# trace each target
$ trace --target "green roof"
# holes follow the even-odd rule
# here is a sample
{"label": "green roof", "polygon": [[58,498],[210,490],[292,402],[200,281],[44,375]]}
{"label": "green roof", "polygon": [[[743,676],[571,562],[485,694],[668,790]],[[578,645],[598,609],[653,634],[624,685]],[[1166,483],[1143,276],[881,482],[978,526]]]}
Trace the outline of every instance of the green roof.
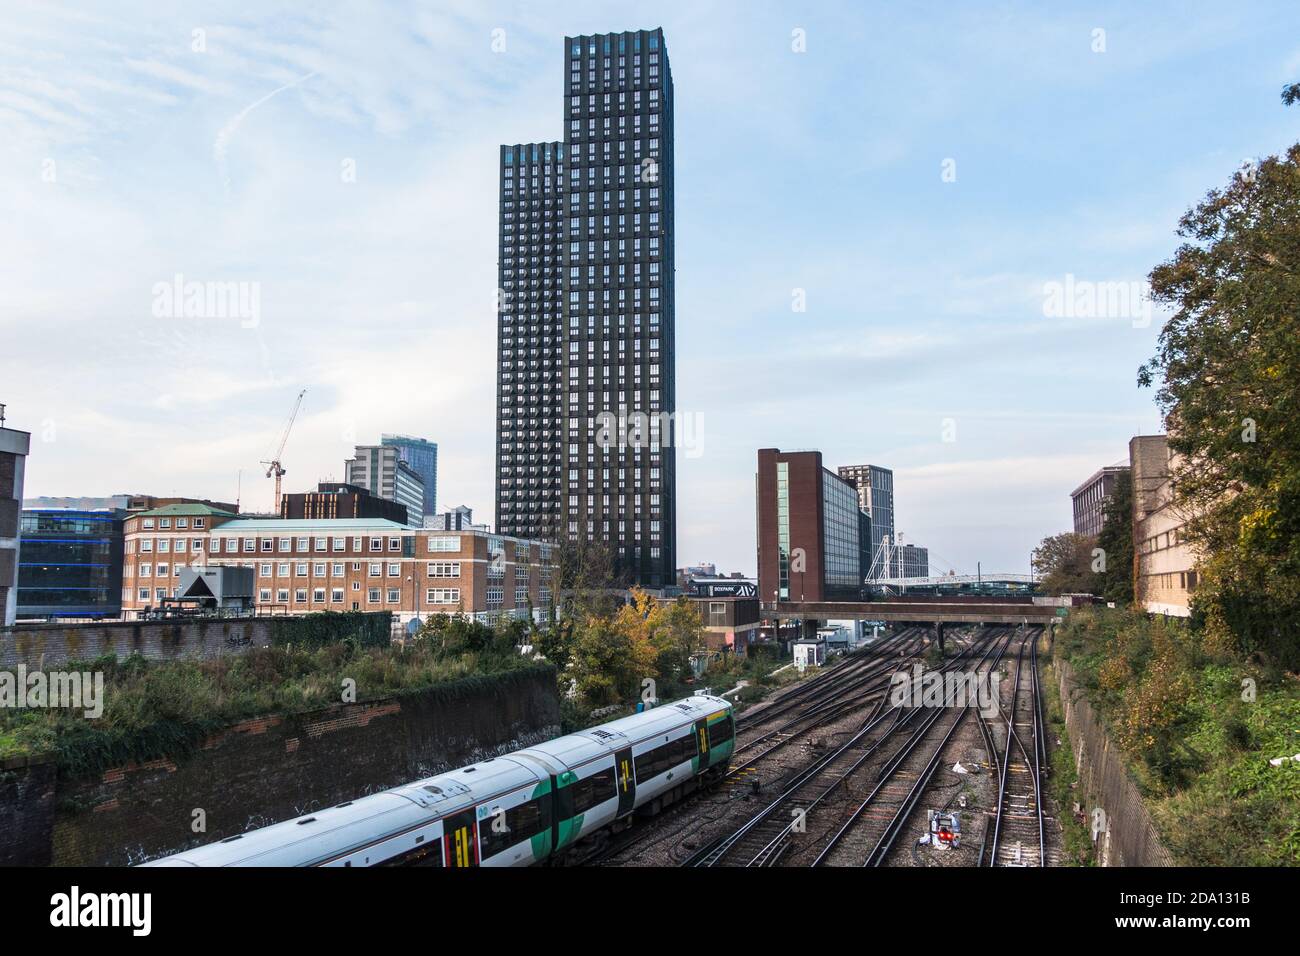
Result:
{"label": "green roof", "polygon": [[236,518],[237,514],[203,504],[195,503],[178,503],[138,513],[142,516],[203,516],[212,515]]}
{"label": "green roof", "polygon": [[245,518],[225,523],[214,530],[226,533],[262,533],[270,536],[279,533],[308,532],[327,534],[332,531],[357,531],[366,530],[388,532],[425,529],[414,529],[387,519],[375,518],[293,519],[268,518],[264,519]]}

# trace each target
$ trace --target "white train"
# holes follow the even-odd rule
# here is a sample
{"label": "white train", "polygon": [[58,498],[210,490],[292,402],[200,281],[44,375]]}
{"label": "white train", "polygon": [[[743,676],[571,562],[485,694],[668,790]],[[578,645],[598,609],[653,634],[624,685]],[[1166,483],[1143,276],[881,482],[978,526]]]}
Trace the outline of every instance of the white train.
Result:
{"label": "white train", "polygon": [[731,703],[715,696],[695,696],[453,771],[154,861],[147,866],[523,866],[545,860],[602,830],[627,824],[633,813],[650,814],[724,771],[734,750],[735,727]]}

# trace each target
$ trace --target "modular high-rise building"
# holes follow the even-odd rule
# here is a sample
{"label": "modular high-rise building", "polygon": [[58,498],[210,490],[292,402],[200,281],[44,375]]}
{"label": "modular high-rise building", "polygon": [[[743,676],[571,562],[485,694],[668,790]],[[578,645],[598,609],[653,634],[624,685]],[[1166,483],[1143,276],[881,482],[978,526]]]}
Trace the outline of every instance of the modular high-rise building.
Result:
{"label": "modular high-rise building", "polygon": [[404,462],[421,477],[423,484],[422,515],[429,516],[437,514],[437,475],[438,445],[425,439],[403,435],[391,434],[382,434],[380,444],[397,449],[399,459]]}
{"label": "modular high-rise building", "polygon": [[1108,501],[1121,475],[1130,469],[1127,464],[1118,464],[1101,468],[1071,493],[1073,516],[1074,533],[1089,536],[1099,535],[1105,522],[1105,512]]}
{"label": "modular high-rise building", "polygon": [[406,509],[406,524],[410,527],[422,527],[425,495],[425,479],[404,460],[398,447],[388,444],[356,446],[353,458],[345,461],[346,484],[362,487],[372,495],[402,504]]}
{"label": "modular high-rise building", "polygon": [[897,545],[895,531],[893,477],[892,470],[872,465],[840,466],[838,475],[855,486],[859,501],[859,507],[870,516],[871,528],[868,568],[874,578],[891,576],[881,557],[881,545],[887,536],[892,545]]}
{"label": "modular high-rise building", "polygon": [[616,569],[631,581],[654,589],[675,583],[675,473],[673,84],[661,29],[564,38],[564,140],[501,146],[498,342],[497,526],[501,533],[609,546]]}

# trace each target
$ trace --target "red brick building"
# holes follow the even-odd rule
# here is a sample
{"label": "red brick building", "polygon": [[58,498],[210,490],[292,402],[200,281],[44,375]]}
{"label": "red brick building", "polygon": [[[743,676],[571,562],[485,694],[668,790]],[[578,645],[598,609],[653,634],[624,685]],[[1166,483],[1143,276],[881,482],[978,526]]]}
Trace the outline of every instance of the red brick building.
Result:
{"label": "red brick building", "polygon": [[255,569],[255,603],[260,613],[300,614],[328,610],[392,611],[401,622],[435,613],[463,614],[485,622],[532,614],[540,620],[552,603],[551,545],[474,530],[447,532],[414,529],[383,519],[249,519],[203,505],[173,505],[129,517],[126,521],[123,585],[123,616],[129,620],[167,596],[177,594],[180,567],[236,565]]}

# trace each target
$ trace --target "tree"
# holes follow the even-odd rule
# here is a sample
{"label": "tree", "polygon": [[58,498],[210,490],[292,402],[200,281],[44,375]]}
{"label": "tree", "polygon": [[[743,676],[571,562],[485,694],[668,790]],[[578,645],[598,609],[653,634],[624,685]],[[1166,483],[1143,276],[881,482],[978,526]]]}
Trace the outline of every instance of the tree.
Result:
{"label": "tree", "polygon": [[654,651],[649,643],[619,624],[618,619],[597,615],[592,615],[575,624],[573,634],[571,675],[578,697],[591,708],[631,701],[639,693],[641,682],[654,673]]}
{"label": "tree", "polygon": [[1134,598],[1134,555],[1132,513],[1133,505],[1133,492],[1131,472],[1126,470],[1118,474],[1111,493],[1105,504],[1103,528],[1097,539],[1097,546],[1105,554],[1105,568],[1101,575],[1100,593],[1106,600],[1121,604],[1130,604]]}
{"label": "tree", "polygon": [[[1269,157],[1236,173],[1226,188],[1212,190],[1180,220],[1178,234],[1188,241],[1150,274],[1153,297],[1175,311],[1161,332],[1156,356],[1139,370],[1139,385],[1160,383],[1156,397],[1164,415],[1171,449],[1179,455],[1172,475],[1175,506],[1187,517],[1186,536],[1202,556],[1194,610],[1207,626],[1211,642],[1247,653],[1261,652],[1290,668],[1300,667],[1300,639],[1295,621],[1300,620],[1300,147],[1297,143],[1283,157]],[[1300,88],[1289,87],[1283,99],[1300,99]]]}
{"label": "tree", "polygon": [[1035,551],[1033,557],[1033,568],[1040,578],[1039,588],[1049,594],[1096,593],[1100,585],[1100,575],[1092,571],[1096,538],[1069,532],[1046,537]]}

